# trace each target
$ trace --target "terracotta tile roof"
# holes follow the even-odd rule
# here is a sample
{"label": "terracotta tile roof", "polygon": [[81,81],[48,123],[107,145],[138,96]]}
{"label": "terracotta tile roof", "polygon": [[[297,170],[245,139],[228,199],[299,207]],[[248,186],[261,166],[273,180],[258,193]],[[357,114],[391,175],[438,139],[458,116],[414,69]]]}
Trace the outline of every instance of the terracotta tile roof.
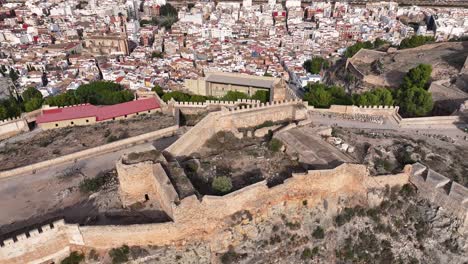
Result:
{"label": "terracotta tile roof", "polygon": [[118,117],[159,108],[160,106],[155,98],[149,98],[147,99],[142,99],[114,105],[106,106],[95,106],[90,104],[86,104],[67,107],[45,110],[43,112],[36,120],[38,124],[83,118],[90,117],[96,117],[96,121],[101,121],[111,119],[115,117]]}

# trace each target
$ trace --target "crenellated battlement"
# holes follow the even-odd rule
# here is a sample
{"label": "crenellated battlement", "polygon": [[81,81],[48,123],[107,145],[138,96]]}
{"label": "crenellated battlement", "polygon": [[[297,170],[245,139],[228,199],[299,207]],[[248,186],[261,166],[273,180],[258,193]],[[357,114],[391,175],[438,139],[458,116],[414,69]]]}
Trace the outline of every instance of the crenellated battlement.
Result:
{"label": "crenellated battlement", "polygon": [[307,106],[307,102],[305,102],[300,99],[292,99],[288,100],[276,101],[265,103],[259,103],[251,105],[241,106],[231,109],[223,109],[223,112],[231,112],[229,113],[238,112],[242,112],[259,110],[267,108],[270,108],[282,106],[286,106],[302,104],[302,105]]}
{"label": "crenellated battlement", "polygon": [[71,105],[63,106],[59,106],[56,108],[64,108],[77,107],[81,106],[92,105],[88,103],[84,103],[82,104]]}
{"label": "crenellated battlement", "polygon": [[0,125],[3,124],[5,124],[13,122],[20,121],[24,118],[20,117],[16,117],[14,118],[9,118],[2,120],[0,120]]}
{"label": "crenellated battlement", "polygon": [[239,99],[236,101],[226,101],[208,100],[204,102],[174,102],[174,106],[177,107],[199,107],[218,106],[235,106],[241,104],[259,104],[260,102],[259,100],[243,99]]}
{"label": "crenellated battlement", "polygon": [[390,110],[388,109],[398,111],[399,109],[399,107],[397,106],[385,106],[379,105],[377,106],[358,106],[358,108],[363,109],[375,109]]}
{"label": "crenellated battlement", "polygon": [[28,232],[20,234],[14,237],[5,240],[0,243],[0,248],[15,247],[19,246],[19,244],[28,240],[28,239],[35,238],[48,234],[50,234],[58,230],[58,228],[66,225],[64,220],[62,219],[53,222],[49,224],[41,226],[40,228],[36,229],[29,230]]}
{"label": "crenellated battlement", "polygon": [[465,219],[465,225],[468,225],[468,188],[467,188],[431,169],[420,163],[413,164],[413,170],[409,180],[418,188],[418,190],[421,196],[442,207],[461,219]]}

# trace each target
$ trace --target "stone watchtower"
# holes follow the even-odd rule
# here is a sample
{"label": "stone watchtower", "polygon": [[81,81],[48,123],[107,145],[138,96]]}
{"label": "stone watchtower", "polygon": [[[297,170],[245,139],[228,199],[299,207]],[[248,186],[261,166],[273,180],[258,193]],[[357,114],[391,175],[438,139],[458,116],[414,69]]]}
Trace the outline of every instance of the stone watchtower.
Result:
{"label": "stone watchtower", "polygon": [[286,94],[287,84],[283,78],[280,78],[279,80],[275,82],[272,88],[272,93],[271,97],[272,101],[279,101],[286,100]]}
{"label": "stone watchtower", "polygon": [[135,204],[141,204],[146,207],[157,208],[161,208],[173,220],[172,205],[179,200],[178,195],[164,170],[160,162],[164,162],[165,160],[161,153],[155,150],[145,152],[125,154],[116,164],[119,182],[119,194],[123,207],[128,207]]}

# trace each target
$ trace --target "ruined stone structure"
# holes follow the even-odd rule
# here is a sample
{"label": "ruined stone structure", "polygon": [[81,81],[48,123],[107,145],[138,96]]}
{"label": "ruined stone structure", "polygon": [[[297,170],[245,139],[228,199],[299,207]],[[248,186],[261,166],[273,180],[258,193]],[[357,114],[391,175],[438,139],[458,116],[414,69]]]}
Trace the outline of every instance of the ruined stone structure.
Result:
{"label": "ruined stone structure", "polygon": [[[177,193],[160,163],[156,163],[152,160],[148,160],[141,162],[136,162],[131,160],[131,155],[144,155],[148,154],[158,155],[157,151],[151,151],[143,154],[133,153],[124,156],[116,163],[116,169],[118,173],[119,183],[119,193],[123,206],[127,207],[133,204],[138,203],[159,204],[169,217],[173,218],[172,205],[179,200]],[[165,159],[160,155],[159,153],[160,159]]]}
{"label": "ruined stone structure", "polygon": [[290,100],[288,101],[276,102],[264,104],[259,104],[252,106],[248,106],[232,109],[226,109],[217,112],[213,112],[209,114],[195,126],[166,150],[174,156],[188,155],[194,152],[199,148],[210,138],[216,133],[220,131],[230,131],[237,135],[239,128],[243,128],[254,127],[268,121],[276,122],[290,120],[302,120],[307,118],[307,109],[306,104],[300,100]]}
{"label": "ruined stone structure", "polygon": [[94,55],[129,55],[129,49],[127,37],[122,35],[116,34],[108,34],[106,35],[94,35],[86,36],[84,42],[85,50],[90,53]]}
{"label": "ruined stone structure", "polygon": [[171,197],[161,196],[171,206],[173,214],[173,222],[123,226],[79,226],[56,221],[51,230],[49,226],[42,227],[41,231],[33,230],[1,243],[0,252],[0,262],[13,264],[40,263],[44,261],[57,261],[69,254],[72,250],[89,248],[106,249],[121,246],[122,244],[143,246],[152,245],[183,244],[188,240],[193,241],[201,240],[212,241],[223,237],[224,228],[233,224],[233,214],[248,211],[252,216],[252,221],[262,221],[274,208],[295,207],[300,207],[305,199],[310,206],[321,204],[326,200],[331,214],[336,213],[338,209],[336,205],[338,200],[348,197],[360,204],[367,204],[367,192],[372,189],[404,184],[408,182],[410,168],[400,174],[392,176],[370,177],[365,165],[344,164],[334,169],[328,170],[317,170],[299,174],[294,174],[282,184],[269,188],[266,181],[259,182],[224,196],[204,196],[201,202],[195,195],[184,198],[178,206],[173,202]]}
{"label": "ruined stone structure", "polygon": [[[265,180],[223,196],[204,195],[200,201],[196,195],[178,196],[159,162],[168,162],[163,158],[147,159],[123,157],[117,164],[122,200],[126,206],[139,202],[157,202],[173,221],[163,223],[134,225],[79,226],[61,221],[25,233],[0,243],[0,263],[22,264],[29,263],[57,262],[74,250],[94,248],[99,249],[109,249],[126,244],[130,246],[165,245],[179,245],[191,241],[215,241],[217,246],[225,248],[229,245],[223,245],[224,230],[233,224],[236,214],[247,212],[253,217],[250,221],[261,221],[269,216],[273,210],[284,208],[299,208],[305,200],[310,207],[323,204],[326,200],[328,213],[335,214],[339,211],[338,201],[349,198],[355,204],[375,206],[379,204],[373,195],[375,189],[383,189],[387,186],[399,186],[411,182],[417,187],[420,194],[463,220],[465,224],[462,232],[466,232],[468,213],[468,190],[461,186],[419,164],[407,166],[401,174],[371,177],[365,165],[351,164],[343,164],[333,169],[325,170],[313,170],[306,173],[295,173],[281,184],[269,188]],[[306,120],[308,108],[301,100],[291,100],[212,112],[166,150],[174,156],[183,156],[194,152],[218,131],[237,131],[241,128],[253,127],[268,121]],[[395,113],[397,109],[380,107],[375,108],[339,107],[335,111],[367,111],[390,114]]]}
{"label": "ruined stone structure", "polygon": [[465,231],[468,231],[468,189],[450,179],[419,163],[413,164],[413,170],[410,177],[410,181],[417,187],[421,196],[435,204],[442,207],[447,211],[460,219],[464,220],[464,227]]}

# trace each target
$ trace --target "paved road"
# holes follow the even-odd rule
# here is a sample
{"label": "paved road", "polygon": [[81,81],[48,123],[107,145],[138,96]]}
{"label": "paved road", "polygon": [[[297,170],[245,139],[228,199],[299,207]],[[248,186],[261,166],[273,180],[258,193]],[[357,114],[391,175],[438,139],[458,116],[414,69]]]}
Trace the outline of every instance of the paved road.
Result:
{"label": "paved road", "polygon": [[376,131],[383,130],[389,130],[404,134],[438,136],[446,136],[456,140],[456,143],[462,145],[468,145],[468,143],[465,139],[468,135],[460,129],[453,125],[447,127],[447,125],[436,126],[416,125],[409,127],[402,128],[397,124],[395,120],[388,118],[385,119],[383,124],[370,123],[341,119],[334,117],[330,118],[330,117],[320,115],[309,111],[309,117],[314,125],[337,126],[346,128],[367,129],[375,129]]}
{"label": "paved road", "polygon": [[311,127],[306,126],[306,127],[295,128],[281,133],[277,137],[287,145],[287,150],[289,154],[298,153],[300,158],[299,161],[316,169],[337,167],[339,164],[347,162],[355,162],[355,160],[350,156],[342,152],[322,139],[317,134],[317,130]]}

